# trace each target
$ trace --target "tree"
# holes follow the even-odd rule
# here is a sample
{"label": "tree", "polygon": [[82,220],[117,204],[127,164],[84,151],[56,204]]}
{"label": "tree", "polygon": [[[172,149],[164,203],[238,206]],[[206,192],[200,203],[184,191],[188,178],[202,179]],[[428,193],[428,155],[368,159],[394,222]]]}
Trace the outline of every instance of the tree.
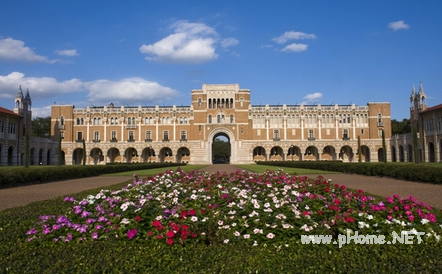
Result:
{"label": "tree", "polygon": [[413,149],[414,163],[417,164],[419,163],[419,153],[418,144],[417,129],[416,125],[413,125],[412,130],[412,135]]}
{"label": "tree", "polygon": [[362,161],[362,157],[361,140],[359,134],[357,139],[358,143],[358,149],[357,147],[358,151],[357,151],[358,153],[358,162],[361,163]]}
{"label": "tree", "polygon": [[386,163],[387,161],[387,156],[386,145],[385,136],[385,132],[382,128],[382,150],[383,162]]}
{"label": "tree", "polygon": [[391,122],[391,127],[392,133],[393,135],[398,134],[402,134],[411,133],[411,120],[409,119],[403,119],[402,122],[400,122],[394,119],[392,119]]}
{"label": "tree", "polygon": [[84,138],[82,139],[83,149],[83,156],[82,154],[83,158],[83,165],[87,164],[86,163],[86,147]]}
{"label": "tree", "polygon": [[60,166],[62,165],[62,147],[61,149],[62,140],[61,135],[59,138],[57,150],[57,165]]}
{"label": "tree", "polygon": [[32,130],[31,136],[36,137],[46,138],[50,138],[51,130],[51,118],[49,115],[48,117],[42,118],[43,117],[38,117],[34,118],[31,122],[31,126]]}
{"label": "tree", "polygon": [[27,129],[25,132],[25,167],[29,167],[30,150],[30,146],[29,142],[30,142],[29,132]]}

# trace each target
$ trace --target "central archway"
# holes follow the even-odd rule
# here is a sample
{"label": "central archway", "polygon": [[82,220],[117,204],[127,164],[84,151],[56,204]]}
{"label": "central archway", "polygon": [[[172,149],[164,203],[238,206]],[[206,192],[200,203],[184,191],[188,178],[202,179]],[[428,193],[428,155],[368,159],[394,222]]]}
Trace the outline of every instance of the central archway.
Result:
{"label": "central archway", "polygon": [[206,158],[208,163],[234,163],[236,160],[235,154],[236,155],[234,135],[226,128],[219,128],[214,130],[209,134],[208,139],[207,151],[208,157]]}

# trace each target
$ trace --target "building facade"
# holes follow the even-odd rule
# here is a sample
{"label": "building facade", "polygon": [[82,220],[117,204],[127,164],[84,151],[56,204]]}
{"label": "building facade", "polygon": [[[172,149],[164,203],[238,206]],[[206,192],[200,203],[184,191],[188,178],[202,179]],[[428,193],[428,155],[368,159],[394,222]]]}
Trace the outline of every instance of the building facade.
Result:
{"label": "building facade", "polygon": [[[410,118],[412,126],[415,126],[417,130],[417,155],[419,162],[442,162],[442,104],[431,107],[427,107],[426,100],[426,94],[421,82],[417,94],[414,86],[413,86],[410,98]],[[392,135],[391,142],[392,161],[407,162],[414,162],[414,152],[413,138],[412,134]]]}
{"label": "building facade", "polygon": [[240,88],[238,84],[210,85],[204,84],[201,89],[191,90],[191,104],[187,106],[161,106],[115,107],[112,103],[108,106],[76,108],[72,105],[53,105],[51,112],[51,134],[55,140],[62,139],[62,148],[65,163],[69,165],[82,164],[83,152],[86,156],[86,164],[100,164],[120,162],[184,162],[194,164],[209,164],[213,162],[212,145],[215,139],[222,136],[229,141],[231,149],[230,164],[252,163],[256,161],[307,160],[341,160],[349,162],[358,160],[358,137],[360,138],[362,162],[382,160],[382,130],[388,143],[391,133],[390,103],[380,102],[370,102],[367,106],[341,105],[251,105],[251,90]]}
{"label": "building facade", "polygon": [[[29,91],[28,89],[24,96],[20,86],[14,101],[14,109],[12,110],[0,107],[0,166],[16,166],[25,164],[25,138],[26,132],[31,132],[32,128],[31,129],[32,112],[31,108],[32,102]],[[49,139],[42,138],[30,137],[29,142],[29,165],[51,165],[57,163],[57,148],[58,144]]]}

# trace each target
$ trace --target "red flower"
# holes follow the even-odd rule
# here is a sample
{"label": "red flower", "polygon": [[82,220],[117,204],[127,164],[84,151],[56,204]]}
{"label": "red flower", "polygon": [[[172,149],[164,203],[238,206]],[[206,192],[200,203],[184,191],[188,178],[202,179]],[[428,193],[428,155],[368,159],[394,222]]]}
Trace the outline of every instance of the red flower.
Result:
{"label": "red flower", "polygon": [[168,245],[172,245],[174,241],[172,240],[174,239],[169,238],[168,240],[167,238],[167,243]]}
{"label": "red flower", "polygon": [[196,215],[196,210],[195,209],[191,209],[190,211],[189,209],[188,215],[192,216]]}
{"label": "red flower", "polygon": [[205,214],[206,210],[204,209],[202,209],[200,210],[201,214]]}
{"label": "red flower", "polygon": [[339,205],[340,204],[340,200],[339,199],[335,199],[334,202],[335,205]]}
{"label": "red flower", "polygon": [[343,220],[346,222],[350,222],[353,223],[355,220],[351,217],[347,217]]}
{"label": "red flower", "polygon": [[158,220],[154,220],[156,221],[153,221],[152,225],[155,227],[161,226],[161,222]]}
{"label": "red flower", "polygon": [[167,232],[166,235],[169,239],[170,238],[174,237],[175,234],[174,231],[171,230]]}
{"label": "red flower", "polygon": [[181,214],[182,218],[186,218],[188,213],[187,210],[183,210],[182,212],[181,210]]}
{"label": "red flower", "polygon": [[325,192],[329,192],[329,188],[327,186],[324,190]]}
{"label": "red flower", "polygon": [[159,234],[161,235],[157,235],[157,239],[163,239],[164,238],[163,235]]}
{"label": "red flower", "polygon": [[188,225],[184,224],[180,227],[184,230],[188,230]]}
{"label": "red flower", "polygon": [[154,235],[153,231],[149,231],[148,234],[148,236],[153,236]]}
{"label": "red flower", "polygon": [[320,210],[318,210],[318,214],[321,215],[322,215],[322,211]]}
{"label": "red flower", "polygon": [[133,230],[129,230],[127,233],[128,238],[131,239],[134,237],[135,237],[135,236],[137,233],[138,232],[137,229],[132,229]]}
{"label": "red flower", "polygon": [[307,211],[303,211],[303,215],[306,216],[310,215],[309,214]]}
{"label": "red flower", "polygon": [[136,220],[134,221],[140,222],[142,220],[140,216],[136,216],[134,219]]}

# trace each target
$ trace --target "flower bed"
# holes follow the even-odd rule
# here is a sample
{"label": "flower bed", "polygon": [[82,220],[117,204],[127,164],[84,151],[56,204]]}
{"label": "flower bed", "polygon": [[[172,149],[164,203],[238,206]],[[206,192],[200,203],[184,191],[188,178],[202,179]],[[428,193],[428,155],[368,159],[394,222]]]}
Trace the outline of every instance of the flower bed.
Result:
{"label": "flower bed", "polygon": [[63,200],[70,204],[65,215],[60,216],[50,215],[41,216],[35,227],[27,232],[27,241],[44,244],[51,243],[90,241],[154,241],[164,245],[206,244],[210,245],[243,242],[253,245],[270,244],[281,246],[300,243],[301,235],[312,234],[316,235],[323,234],[334,235],[357,231],[361,234],[389,235],[394,231],[399,232],[404,230],[426,232],[426,240],[439,240],[441,229],[430,207],[410,197],[402,199],[396,195],[382,200],[367,195],[361,190],[353,191],[320,177],[313,179],[288,175],[281,171],[258,174],[241,171],[230,174],[220,172],[211,174],[195,171],[185,173],[178,169],[176,173],[171,171],[143,180],[134,175],[134,182],[117,191],[102,190],[94,196],[90,195],[79,202],[68,196]]}

